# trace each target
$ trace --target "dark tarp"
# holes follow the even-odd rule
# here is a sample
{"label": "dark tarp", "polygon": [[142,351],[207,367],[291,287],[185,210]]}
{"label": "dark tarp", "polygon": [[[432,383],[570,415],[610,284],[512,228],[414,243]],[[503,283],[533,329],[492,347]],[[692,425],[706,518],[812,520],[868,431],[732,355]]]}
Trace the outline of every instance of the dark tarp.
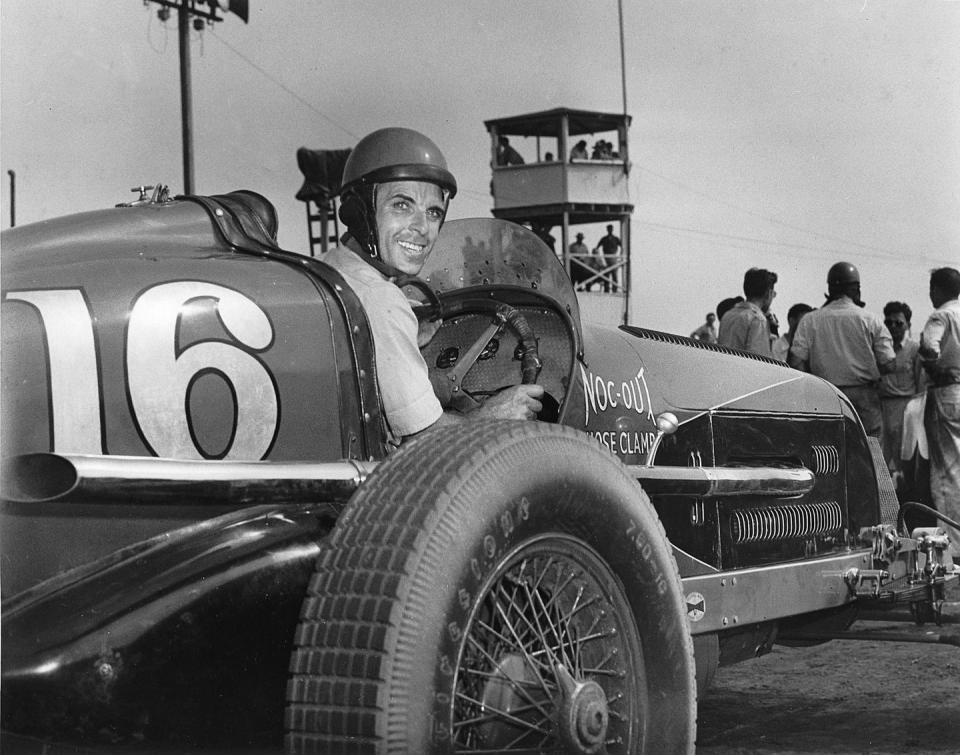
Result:
{"label": "dark tarp", "polygon": [[297,150],[297,164],[306,179],[296,195],[296,199],[306,202],[312,200],[318,203],[325,203],[340,192],[343,169],[351,149],[315,150],[302,147]]}

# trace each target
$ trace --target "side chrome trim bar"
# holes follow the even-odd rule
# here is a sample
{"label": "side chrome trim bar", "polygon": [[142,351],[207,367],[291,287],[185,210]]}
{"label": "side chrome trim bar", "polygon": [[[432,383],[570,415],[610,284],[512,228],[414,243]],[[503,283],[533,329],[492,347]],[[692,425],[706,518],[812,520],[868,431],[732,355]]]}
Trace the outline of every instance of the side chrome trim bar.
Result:
{"label": "side chrome trim bar", "polygon": [[[124,502],[135,500],[165,501],[185,497],[228,504],[249,504],[267,502],[299,502],[315,500],[347,500],[378,463],[349,460],[333,462],[247,462],[212,460],[180,460],[146,457],[36,453],[3,459],[1,499],[14,502],[77,501]],[[651,496],[691,496],[703,498],[756,496],[797,497],[811,491],[816,475],[806,468],[694,467],[629,465],[625,466]]]}
{"label": "side chrome trim bar", "polygon": [[703,498],[761,496],[780,497],[792,497],[804,495],[812,490],[816,479],[813,471],[802,467],[785,468],[769,467],[693,467],[627,465],[628,472],[634,476],[648,494],[660,496],[693,496]]}
{"label": "side chrome trim bar", "polygon": [[56,501],[110,503],[213,503],[226,505],[347,500],[377,464],[351,460],[322,463],[300,462],[244,462],[209,460],[179,460],[145,457],[35,453],[3,459],[0,499],[18,503],[39,503]]}

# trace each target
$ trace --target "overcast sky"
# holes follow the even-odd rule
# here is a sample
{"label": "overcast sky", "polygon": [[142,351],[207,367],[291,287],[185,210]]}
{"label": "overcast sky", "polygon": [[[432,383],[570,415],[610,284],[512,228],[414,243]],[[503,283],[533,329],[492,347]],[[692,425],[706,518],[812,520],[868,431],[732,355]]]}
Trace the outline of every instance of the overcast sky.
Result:
{"label": "overcast sky", "polygon": [[[867,307],[879,311],[888,299],[905,299],[913,308],[915,334],[931,308],[926,292],[931,267],[960,264],[960,1],[854,0],[753,2],[624,0],[627,111],[634,117],[630,135],[634,289],[630,320],[648,327],[688,334],[720,299],[739,293],[745,268],[768,267],[781,277],[773,309],[785,324],[788,306],[798,301],[821,305],[827,267],[841,258],[860,266]],[[308,252],[304,205],[293,198],[302,180],[294,157],[298,147],[343,148],[377,127],[400,125],[424,131],[442,148],[461,186],[450,217],[490,216],[489,143],[483,120],[560,107],[623,112],[617,1],[520,0],[383,2],[376,0],[251,1],[249,25],[235,16],[192,36],[195,185],[200,194],[248,188],[266,195],[279,208],[281,246]],[[39,3],[27,0],[3,0],[0,10],[0,150],[3,228],[9,227],[9,170],[16,171],[16,224],[125,202],[134,185],[161,182],[183,192],[176,15],[161,24],[155,3],[126,0]],[[587,241],[592,247],[602,230],[590,228]]]}

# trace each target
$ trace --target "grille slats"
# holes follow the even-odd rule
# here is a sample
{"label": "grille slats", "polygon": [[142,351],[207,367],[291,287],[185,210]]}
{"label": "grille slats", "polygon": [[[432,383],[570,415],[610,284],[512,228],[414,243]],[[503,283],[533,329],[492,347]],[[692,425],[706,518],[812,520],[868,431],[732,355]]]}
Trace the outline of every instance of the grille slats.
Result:
{"label": "grille slats", "polygon": [[814,472],[818,475],[834,475],[838,473],[840,468],[840,455],[836,446],[832,445],[814,445],[811,447],[815,467]]}
{"label": "grille slats", "polygon": [[735,543],[740,544],[800,538],[818,535],[825,535],[839,531],[842,527],[842,513],[840,505],[834,501],[748,509],[740,509],[730,512],[730,526],[732,539]]}

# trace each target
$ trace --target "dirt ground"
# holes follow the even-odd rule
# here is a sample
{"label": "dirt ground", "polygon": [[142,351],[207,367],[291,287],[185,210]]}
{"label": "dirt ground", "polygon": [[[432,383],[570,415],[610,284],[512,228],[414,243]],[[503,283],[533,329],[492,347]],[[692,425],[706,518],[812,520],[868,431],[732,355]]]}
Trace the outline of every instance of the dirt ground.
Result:
{"label": "dirt ground", "polygon": [[[764,657],[720,669],[714,683],[699,705],[697,755],[802,755],[830,753],[878,755],[960,754],[960,648],[955,645],[843,640],[804,648],[777,647]],[[4,755],[131,755],[280,755],[280,750],[247,749],[225,751],[221,749],[181,751],[145,746],[132,750],[122,747],[71,747],[47,745],[6,735],[0,744]],[[960,584],[948,591],[942,626],[880,620],[859,621],[852,627],[857,630],[905,634],[912,638],[947,634],[960,635]]]}
{"label": "dirt ground", "polygon": [[[767,656],[720,669],[714,683],[699,705],[697,755],[847,753],[878,755],[937,753],[960,753],[960,647],[944,644],[843,640],[805,648],[777,647]],[[859,631],[894,632],[915,638],[949,634],[960,636],[960,587],[954,585],[947,595],[942,626],[874,620],[856,622],[852,628]]]}

